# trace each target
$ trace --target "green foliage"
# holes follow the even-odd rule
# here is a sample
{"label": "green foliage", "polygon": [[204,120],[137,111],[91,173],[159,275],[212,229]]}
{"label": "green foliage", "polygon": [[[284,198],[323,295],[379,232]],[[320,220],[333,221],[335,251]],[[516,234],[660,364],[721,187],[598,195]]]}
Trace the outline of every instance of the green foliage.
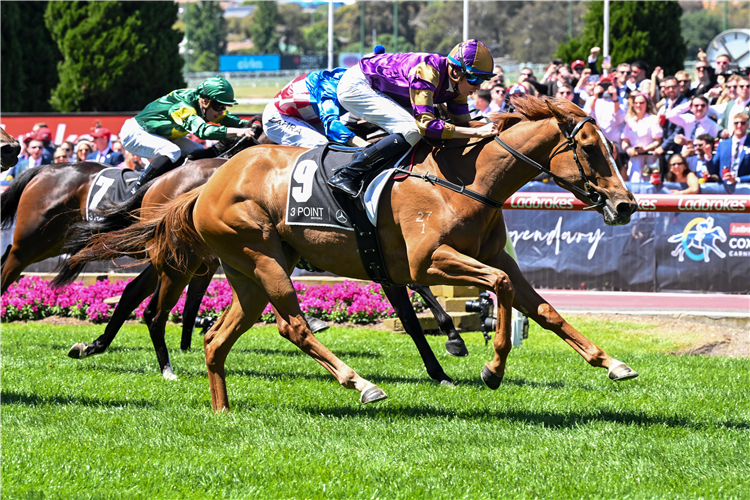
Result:
{"label": "green foliage", "polygon": [[219,67],[219,56],[226,52],[228,28],[227,23],[223,16],[224,11],[216,0],[189,3],[188,23],[189,47],[191,56],[190,65],[190,71],[217,71]]}
{"label": "green foliage", "polygon": [[[610,3],[610,51],[613,65],[638,60],[645,61],[651,69],[658,65],[664,69],[666,74],[673,73],[683,68],[686,49],[680,30],[680,21],[682,9],[677,1],[661,1],[651,0],[638,2],[615,1]],[[583,33],[576,39],[559,45],[555,55],[567,61],[578,59],[585,60],[591,47],[597,46],[601,47],[603,42],[603,2],[591,1],[585,16]]]}
{"label": "green foliage", "polygon": [[[312,25],[302,29],[304,41],[304,54],[327,54],[328,50],[328,24],[326,20],[325,22],[318,22]],[[341,44],[338,39],[334,36],[334,51],[335,53],[339,52]]]}
{"label": "green foliage", "polygon": [[276,29],[279,20],[277,3],[274,1],[260,1],[255,3],[256,7],[252,15],[252,21],[249,29],[256,54],[278,54],[280,36]]}
{"label": "green foliage", "polygon": [[700,10],[694,12],[683,14],[681,21],[682,36],[686,44],[686,50],[687,58],[693,60],[697,60],[699,49],[705,50],[712,39],[722,31],[722,23],[721,19],[712,15],[707,10]]}
{"label": "green foliage", "polygon": [[183,63],[177,48],[183,34],[171,29],[177,18],[177,5],[169,2],[110,2],[50,2],[44,16],[46,25],[65,58],[58,66],[60,82],[53,92],[51,102],[54,109],[64,112],[77,111],[131,111],[140,109],[153,99],[185,85],[181,74]]}
{"label": "green foliage", "polygon": [[362,407],[355,391],[342,388],[321,366],[279,335],[275,326],[256,327],[238,339],[227,360],[227,382],[232,413],[212,414],[203,349],[196,338],[189,353],[179,351],[180,328],[169,325],[166,340],[178,381],[165,381],[159,374],[146,327],[126,324],[107,353],[82,360],[67,359],[63,351],[74,342],[96,338],[102,328],[83,324],[63,326],[42,323],[2,325],[2,498],[188,499],[225,498],[244,499],[309,498],[438,500],[464,498],[620,499],[675,498],[748,499],[750,459],[750,359],[673,355],[690,332],[657,333],[654,325],[567,318],[584,334],[640,372],[640,378],[618,384],[609,381],[604,370],[587,366],[564,341],[534,325],[524,345],[511,351],[505,380],[497,392],[486,389],[478,377],[490,353],[479,333],[464,334],[471,356],[457,359],[444,354],[444,337],[431,336],[426,339],[458,386],[444,388],[429,380],[409,336],[386,331],[334,326],[315,336],[362,376],[378,384],[390,396],[386,401]]}
{"label": "green foliage", "polygon": [[57,65],[62,57],[59,50],[44,25],[44,12],[48,2],[31,2],[3,1],[0,13],[0,62],[1,66],[0,95],[0,109],[4,112],[44,112],[53,110],[49,101],[51,92],[58,82]]}

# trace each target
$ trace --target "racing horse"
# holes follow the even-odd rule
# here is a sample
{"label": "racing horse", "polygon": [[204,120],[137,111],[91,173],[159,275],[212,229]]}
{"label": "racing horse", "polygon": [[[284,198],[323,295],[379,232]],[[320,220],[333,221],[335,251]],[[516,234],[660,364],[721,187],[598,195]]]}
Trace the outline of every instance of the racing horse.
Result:
{"label": "racing horse", "polygon": [[2,128],[0,128],[0,164],[3,171],[16,165],[18,161],[18,155],[20,154],[21,148],[17,140],[10,135]]}
{"label": "racing horse", "polygon": [[[192,253],[189,257],[193,265],[188,270],[176,269],[166,266],[157,270],[150,264],[141,274],[128,284],[103,334],[90,344],[80,342],[73,345],[69,352],[70,357],[78,359],[105,352],[129,314],[153,292],[153,296],[144,313],[144,319],[147,324],[162,375],[169,380],[175,378],[165,341],[165,329],[169,314],[185,287],[189,284],[183,320],[181,349],[188,350],[191,342],[193,320],[197,314],[203,295],[218,267],[218,262],[214,256],[195,257]],[[226,159],[217,158],[213,160],[202,160],[173,170],[150,182],[125,203],[103,213],[101,220],[79,222],[73,226],[62,249],[62,253],[75,253],[86,245],[93,234],[107,233],[135,222],[134,211],[141,206],[141,216],[147,216],[150,212],[179,195],[205,184]],[[385,287],[384,292],[396,311],[407,332],[414,340],[423,358],[429,375],[440,383],[451,384],[452,380],[445,373],[426,342],[424,334],[408,297],[406,287]],[[450,317],[439,304],[436,298],[426,286],[414,285],[414,289],[422,296],[438,322],[439,327],[448,337],[445,349],[454,356],[467,356],[468,352]],[[74,267],[64,265],[53,281],[53,287],[70,283],[83,269],[83,264]]]}
{"label": "racing horse", "polygon": [[[424,147],[415,152],[414,168],[403,182],[390,181],[379,203],[378,230],[389,274],[394,283],[472,285],[497,294],[497,323],[493,341],[494,357],[481,369],[480,378],[492,390],[502,383],[511,346],[511,310],[514,306],[563,339],[592,366],[606,368],[611,380],[625,380],[638,376],[633,369],[604,352],[569,324],[530,285],[513,259],[504,250],[506,236],[501,204],[541,171],[600,213],[607,225],[627,224],[638,205],[618,174],[611,146],[591,117],[568,101],[524,97],[512,99],[517,113],[495,117],[500,131],[493,139],[452,141],[462,148]],[[219,256],[233,291],[232,303],[203,338],[213,410],[229,410],[225,368],[227,356],[237,339],[255,323],[270,299],[281,335],[317,361],[346,388],[358,390],[362,404],[387,398],[385,391],[360,376],[318,341],[307,326],[289,275],[301,255],[318,267],[350,278],[367,279],[352,233],[334,228],[314,229],[285,224],[285,201],[291,169],[305,149],[275,146],[258,146],[233,157],[204,186],[179,197],[131,227],[97,237],[92,244],[70,261],[98,259],[139,251],[149,244],[149,261],[161,268],[170,259],[187,268],[192,264],[184,256],[191,251]],[[425,226],[418,213],[433,211]]]}

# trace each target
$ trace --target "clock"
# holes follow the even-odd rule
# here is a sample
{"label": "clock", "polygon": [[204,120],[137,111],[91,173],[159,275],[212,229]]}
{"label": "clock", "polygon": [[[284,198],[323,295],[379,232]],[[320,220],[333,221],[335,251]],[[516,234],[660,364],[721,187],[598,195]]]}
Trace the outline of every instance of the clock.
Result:
{"label": "clock", "polygon": [[738,67],[745,68],[750,67],[750,29],[730,29],[719,34],[710,42],[705,52],[706,52],[708,61],[713,64],[718,56],[724,54],[729,56],[732,64],[731,67],[736,69]]}

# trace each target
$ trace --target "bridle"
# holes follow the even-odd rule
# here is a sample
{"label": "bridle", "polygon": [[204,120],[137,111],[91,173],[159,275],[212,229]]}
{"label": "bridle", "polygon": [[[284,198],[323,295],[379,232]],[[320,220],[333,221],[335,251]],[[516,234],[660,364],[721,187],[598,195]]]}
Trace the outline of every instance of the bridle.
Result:
{"label": "bridle", "polygon": [[[558,154],[564,151],[569,147],[572,149],[575,163],[584,182],[585,191],[554,173],[549,169],[508,145],[497,136],[486,138],[474,143],[457,146],[438,147],[442,149],[452,149],[472,147],[488,142],[493,139],[516,158],[534,167],[553,178],[557,183],[563,185],[570,191],[581,195],[589,200],[592,204],[583,209],[594,209],[604,206],[605,202],[601,195],[594,190],[591,183],[585,173],[577,154],[577,143],[576,136],[587,122],[595,123],[595,119],[589,116],[578,122],[570,133],[561,123],[558,124],[566,141],[558,146],[549,157],[549,162]],[[475,200],[496,209],[501,209],[503,204],[484,195],[431,174],[419,174],[397,166],[396,171],[403,174],[420,178],[426,182],[446,188]],[[445,158],[441,155],[445,166],[448,167]]]}

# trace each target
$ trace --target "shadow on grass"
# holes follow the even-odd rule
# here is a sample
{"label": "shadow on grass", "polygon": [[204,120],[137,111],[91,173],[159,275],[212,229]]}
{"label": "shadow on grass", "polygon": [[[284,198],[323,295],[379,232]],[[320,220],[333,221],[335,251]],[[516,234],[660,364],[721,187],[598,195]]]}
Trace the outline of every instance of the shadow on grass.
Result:
{"label": "shadow on grass", "polygon": [[496,411],[491,410],[459,411],[452,409],[444,410],[432,407],[422,406],[389,407],[387,402],[378,406],[352,408],[348,407],[333,407],[323,409],[319,406],[313,407],[298,407],[297,410],[316,416],[324,415],[329,417],[344,418],[361,418],[365,416],[378,419],[389,418],[439,418],[460,419],[466,421],[488,422],[509,421],[530,424],[547,428],[570,429],[593,423],[604,422],[625,425],[636,425],[645,427],[658,426],[666,426],[672,428],[690,428],[695,429],[719,427],[736,430],[750,430],[750,423],[743,421],[726,421],[707,426],[704,421],[695,421],[681,416],[665,417],[649,415],[644,412],[630,411],[612,411],[604,410],[589,414],[575,414],[559,412],[540,412],[520,410]]}
{"label": "shadow on grass", "polygon": [[[254,348],[242,348],[232,349],[232,354],[248,354],[292,357],[308,357],[308,355],[299,349]],[[336,349],[336,356],[341,359],[348,358],[371,359],[378,359],[384,356],[378,352],[355,350],[342,350]]]}
{"label": "shadow on grass", "polygon": [[127,407],[146,408],[158,406],[151,401],[141,399],[139,400],[116,400],[75,396],[45,396],[30,394],[26,394],[3,391],[0,394],[3,406],[16,405],[32,407],[45,404],[64,405],[77,405],[91,407]]}

